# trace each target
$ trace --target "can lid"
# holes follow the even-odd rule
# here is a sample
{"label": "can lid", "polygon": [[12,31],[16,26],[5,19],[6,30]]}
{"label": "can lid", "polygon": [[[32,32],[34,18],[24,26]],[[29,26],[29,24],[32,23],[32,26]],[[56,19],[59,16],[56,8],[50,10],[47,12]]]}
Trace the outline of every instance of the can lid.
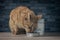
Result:
{"label": "can lid", "polygon": [[41,35],[38,33],[27,33],[27,35],[26,33],[27,37],[37,37]]}

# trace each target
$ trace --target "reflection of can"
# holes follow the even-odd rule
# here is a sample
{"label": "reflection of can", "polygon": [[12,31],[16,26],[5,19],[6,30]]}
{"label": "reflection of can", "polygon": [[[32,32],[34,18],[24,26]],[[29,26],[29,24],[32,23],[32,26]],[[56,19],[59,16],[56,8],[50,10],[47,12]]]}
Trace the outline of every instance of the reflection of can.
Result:
{"label": "reflection of can", "polygon": [[38,26],[36,30],[34,31],[40,33],[40,35],[43,35],[44,33],[44,19],[40,19],[38,22]]}

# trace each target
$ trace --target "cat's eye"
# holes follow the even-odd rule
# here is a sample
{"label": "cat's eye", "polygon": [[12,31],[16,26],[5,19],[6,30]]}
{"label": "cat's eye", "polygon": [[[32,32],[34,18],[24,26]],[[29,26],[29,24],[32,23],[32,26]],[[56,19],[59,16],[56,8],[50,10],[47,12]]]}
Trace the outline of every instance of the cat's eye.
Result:
{"label": "cat's eye", "polygon": [[28,20],[26,17],[25,20]]}

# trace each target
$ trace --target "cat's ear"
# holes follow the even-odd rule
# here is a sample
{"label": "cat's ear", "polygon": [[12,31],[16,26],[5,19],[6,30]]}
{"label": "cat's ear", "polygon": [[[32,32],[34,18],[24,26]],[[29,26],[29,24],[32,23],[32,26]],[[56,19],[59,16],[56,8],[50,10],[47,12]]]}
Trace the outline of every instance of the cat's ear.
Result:
{"label": "cat's ear", "polygon": [[42,18],[42,15],[37,15],[37,18],[38,20]]}

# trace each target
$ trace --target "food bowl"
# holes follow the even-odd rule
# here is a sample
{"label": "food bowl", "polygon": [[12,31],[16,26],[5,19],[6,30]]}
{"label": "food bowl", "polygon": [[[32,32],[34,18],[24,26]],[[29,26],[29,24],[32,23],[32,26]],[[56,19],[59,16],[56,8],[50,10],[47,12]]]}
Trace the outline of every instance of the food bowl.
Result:
{"label": "food bowl", "polygon": [[41,35],[38,33],[26,33],[27,37],[39,37]]}

